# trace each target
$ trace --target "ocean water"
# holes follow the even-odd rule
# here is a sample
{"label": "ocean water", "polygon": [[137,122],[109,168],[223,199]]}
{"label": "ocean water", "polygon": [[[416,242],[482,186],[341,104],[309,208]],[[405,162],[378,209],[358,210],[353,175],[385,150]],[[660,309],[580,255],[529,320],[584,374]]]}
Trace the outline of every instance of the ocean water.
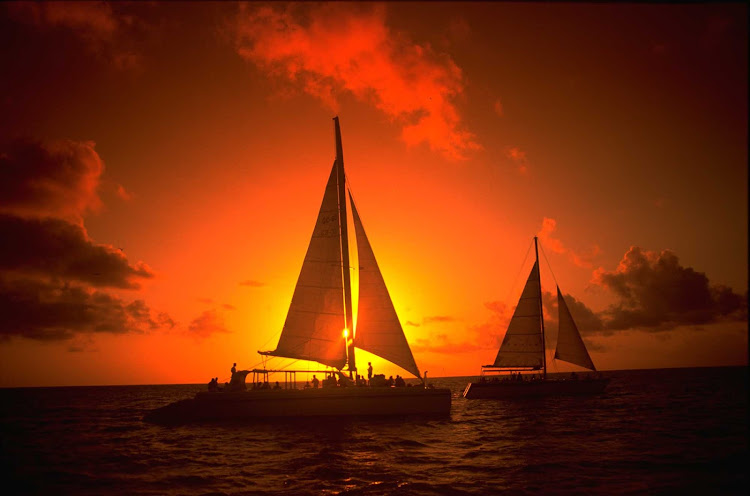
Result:
{"label": "ocean water", "polygon": [[83,495],[282,495],[362,495],[689,494],[746,494],[748,489],[748,367],[604,372],[612,379],[605,394],[589,397],[555,397],[509,401],[463,399],[460,395],[470,378],[436,378],[429,381],[454,392],[450,419],[297,419],[290,421],[257,421],[228,425],[205,424],[163,427],[141,422],[144,412],[203,390],[206,385],[131,386],[0,389],[0,460],[4,494]]}

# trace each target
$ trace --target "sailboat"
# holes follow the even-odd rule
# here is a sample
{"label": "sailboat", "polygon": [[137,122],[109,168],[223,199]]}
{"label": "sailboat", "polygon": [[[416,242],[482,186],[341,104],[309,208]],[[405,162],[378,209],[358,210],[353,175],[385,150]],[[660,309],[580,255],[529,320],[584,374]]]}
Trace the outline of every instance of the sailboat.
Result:
{"label": "sailboat", "polygon": [[[324,370],[253,369],[233,372],[232,382],[221,392],[198,392],[194,398],[176,402],[151,412],[145,419],[150,421],[237,419],[256,417],[337,416],[346,415],[449,415],[451,405],[451,390],[428,386],[413,357],[346,180],[339,120],[335,116],[334,123],[336,156],[330,172],[314,229],[276,348],[270,351],[258,351],[260,355],[316,362],[330,369]],[[357,373],[356,349],[362,349],[391,362],[419,378],[422,384],[415,387],[357,387],[352,380]],[[339,379],[333,381],[334,387],[297,389],[296,372],[306,373],[317,372]],[[359,277],[356,326],[353,317],[352,284],[349,247],[351,242],[356,243]],[[256,386],[268,384],[268,373],[285,373],[284,387],[275,390]],[[348,217],[349,204],[355,233],[354,240],[349,240]],[[247,389],[245,379],[252,371],[254,387]]]}
{"label": "sailboat", "polygon": [[[480,381],[469,383],[462,394],[466,399],[499,399],[523,397],[574,394],[596,394],[604,391],[610,379],[598,375],[581,377],[574,373],[563,379],[555,379],[547,377],[547,363],[545,349],[545,335],[537,237],[534,237],[535,261],[510,322],[494,363],[481,366]],[[554,358],[597,372],[560,290],[557,285],[559,321],[558,339]]]}

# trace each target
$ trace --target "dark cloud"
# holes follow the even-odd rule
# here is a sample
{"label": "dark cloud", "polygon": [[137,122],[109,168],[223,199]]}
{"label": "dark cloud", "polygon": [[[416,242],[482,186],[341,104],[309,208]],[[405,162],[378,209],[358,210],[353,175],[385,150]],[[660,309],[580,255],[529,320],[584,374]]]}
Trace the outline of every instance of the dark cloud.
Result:
{"label": "dark cloud", "polygon": [[93,42],[107,42],[112,40],[118,28],[118,22],[109,3],[102,2],[24,2],[12,4],[9,11],[19,20],[29,22],[39,26],[54,26],[68,28],[78,33],[83,37]]}
{"label": "dark cloud", "polygon": [[128,302],[106,291],[107,288],[137,289],[141,280],[153,277],[152,270],[142,262],[131,264],[121,250],[91,240],[83,226],[83,215],[101,205],[97,192],[104,164],[91,143],[62,140],[45,142],[24,140],[11,143],[0,155],[0,338],[19,337],[48,341],[70,340],[70,352],[91,349],[91,336],[97,333],[112,333],[145,332],[153,329],[174,327],[175,323],[167,314],[154,312],[140,298]]}
{"label": "dark cloud", "polygon": [[193,319],[189,325],[188,330],[189,334],[197,337],[204,338],[216,333],[227,333],[231,332],[226,327],[223,318],[214,310],[207,310],[202,313],[197,318]]}
{"label": "dark cloud", "polygon": [[119,334],[131,332],[143,332],[166,326],[173,326],[174,322],[165,314],[154,314],[142,300],[135,300],[129,303],[108,293],[66,283],[49,282],[27,278],[13,279],[0,277],[0,337],[5,338],[19,336],[37,340],[49,341],[70,339],[80,333],[110,333]]}
{"label": "dark cloud", "polygon": [[132,35],[145,30],[146,26],[141,19],[121,11],[130,9],[131,5],[125,2],[120,3],[83,1],[72,1],[70,2],[14,2],[9,4],[8,11],[16,21],[42,31],[52,31],[72,33],[74,37],[82,41],[87,52],[108,61],[114,67],[122,70],[139,68],[141,64],[141,56],[132,48],[133,44]]}
{"label": "dark cloud", "polygon": [[[565,301],[578,329],[582,335],[597,333],[605,330],[605,324],[600,313],[595,312],[570,294],[564,294]],[[550,329],[556,331],[558,324],[558,305],[557,294],[552,292],[544,291],[542,295],[545,319],[545,330]]]}
{"label": "dark cloud", "polygon": [[20,272],[84,282],[97,287],[138,288],[137,280],[152,277],[153,273],[144,263],[130,265],[123,253],[109,246],[94,243],[87,235],[83,227],[56,218],[30,219],[0,214],[0,237],[3,241],[0,245],[0,271]]}
{"label": "dark cloud", "polygon": [[722,320],[747,320],[747,296],[741,296],[726,286],[711,284],[705,274],[681,265],[677,256],[667,249],[660,253],[642,250],[634,245],[624,256],[617,268],[610,272],[601,268],[595,271],[593,282],[611,291],[620,300],[602,313],[608,330],[642,329],[656,331],[669,330],[681,325],[697,325],[713,323]]}
{"label": "dark cloud", "polygon": [[100,200],[97,193],[100,177],[104,167],[102,161],[94,148],[94,143],[65,140],[46,142],[27,140],[16,140],[10,144],[6,150],[0,152],[0,212],[29,216],[79,217],[100,205]]}

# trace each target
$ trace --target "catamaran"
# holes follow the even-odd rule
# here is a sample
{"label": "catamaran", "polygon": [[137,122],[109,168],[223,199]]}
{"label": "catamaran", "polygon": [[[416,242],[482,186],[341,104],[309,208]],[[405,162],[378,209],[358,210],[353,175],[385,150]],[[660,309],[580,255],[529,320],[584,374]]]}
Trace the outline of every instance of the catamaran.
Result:
{"label": "catamaran", "polygon": [[[145,419],[152,421],[174,421],[310,416],[363,415],[450,415],[451,390],[428,386],[413,357],[346,180],[339,120],[334,117],[336,156],[328,179],[319,213],[278,343],[274,350],[257,352],[263,355],[315,362],[331,368],[339,378],[337,387],[297,389],[296,374],[314,372],[309,370],[276,370],[258,369],[237,371],[223,392],[199,392],[194,398],[182,400],[150,412]],[[422,383],[415,387],[357,387],[351,381],[357,373],[356,349],[361,349],[387,360],[414,375]],[[359,286],[356,327],[353,319],[353,307],[348,225],[348,204],[350,204],[355,235]],[[284,387],[279,389],[247,388],[244,380],[252,372],[254,385],[268,383],[268,373],[285,372]]]}
{"label": "catamaran", "polygon": [[[534,237],[535,261],[510,322],[494,363],[481,366],[480,381],[469,383],[462,394],[466,399],[496,399],[567,394],[596,394],[604,391],[610,379],[598,375],[579,377],[574,373],[563,379],[548,378],[545,348],[545,335],[537,237]],[[558,339],[554,358],[597,372],[560,290],[557,285],[559,321]]]}

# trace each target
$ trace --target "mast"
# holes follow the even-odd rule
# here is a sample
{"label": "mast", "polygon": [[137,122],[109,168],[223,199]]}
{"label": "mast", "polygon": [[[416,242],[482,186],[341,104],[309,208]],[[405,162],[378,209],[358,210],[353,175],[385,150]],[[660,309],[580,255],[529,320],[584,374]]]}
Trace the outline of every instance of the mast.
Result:
{"label": "mast", "polygon": [[547,371],[546,366],[546,345],[544,328],[543,309],[543,303],[542,296],[540,270],[538,252],[538,243],[537,236],[534,237],[535,249],[536,263],[538,268],[537,273],[538,278],[539,298],[539,307],[541,327],[542,340],[543,370],[543,378],[546,379],[546,375]]}
{"label": "mast", "polygon": [[[334,117],[336,156],[338,183],[338,197],[341,234],[342,267],[344,290],[345,318],[345,327],[348,331],[348,335],[345,339],[345,345],[348,349],[348,361],[350,374],[350,378],[353,378],[353,374],[356,369],[353,329],[352,300],[350,270],[346,200],[346,184],[341,136],[338,117]],[[351,345],[347,344],[351,341]]]}

